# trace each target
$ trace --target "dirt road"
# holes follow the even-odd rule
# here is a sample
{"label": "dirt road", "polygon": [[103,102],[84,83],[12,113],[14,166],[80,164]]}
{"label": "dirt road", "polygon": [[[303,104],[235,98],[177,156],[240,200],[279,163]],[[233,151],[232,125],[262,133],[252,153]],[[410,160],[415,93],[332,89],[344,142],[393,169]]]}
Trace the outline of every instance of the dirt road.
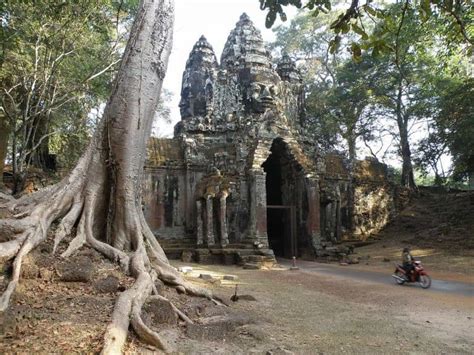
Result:
{"label": "dirt road", "polygon": [[[201,273],[208,273],[219,279],[224,273],[238,276],[238,281],[222,281],[220,286],[214,285],[215,291],[230,297],[235,287],[235,282],[239,284],[239,294],[251,294],[257,301],[239,301],[230,306],[242,313],[252,314],[254,321],[222,339],[208,350],[221,353],[268,353],[280,354],[291,352],[298,354],[337,354],[341,353],[364,354],[398,354],[402,353],[419,354],[471,354],[474,346],[474,298],[459,293],[439,292],[413,287],[401,287],[390,281],[390,275],[381,275],[387,282],[341,275],[333,276],[334,271],[331,265],[318,265],[315,270],[290,271],[285,268],[266,271],[250,271],[234,267],[193,265],[194,269],[190,277],[197,277]],[[183,352],[206,351],[202,343],[199,348],[182,347]]]}
{"label": "dirt road", "polygon": [[[333,264],[325,264],[308,261],[301,261],[297,260],[297,265],[302,271],[326,275],[330,275],[342,278],[349,278],[355,280],[364,280],[370,282],[388,285],[394,285],[394,280],[390,275],[393,273],[394,267],[390,268],[389,267],[385,270],[375,271],[364,270],[351,268],[351,266],[341,266]],[[471,280],[471,282],[463,282],[447,280],[442,280],[433,278],[432,285],[429,290],[431,292],[445,292],[465,296],[474,297],[474,277],[466,276],[467,281]],[[292,264],[291,260],[285,259],[278,259],[279,264],[289,268]],[[411,287],[416,288],[420,286],[414,284],[408,284],[404,287]],[[420,287],[419,291],[423,291]]]}

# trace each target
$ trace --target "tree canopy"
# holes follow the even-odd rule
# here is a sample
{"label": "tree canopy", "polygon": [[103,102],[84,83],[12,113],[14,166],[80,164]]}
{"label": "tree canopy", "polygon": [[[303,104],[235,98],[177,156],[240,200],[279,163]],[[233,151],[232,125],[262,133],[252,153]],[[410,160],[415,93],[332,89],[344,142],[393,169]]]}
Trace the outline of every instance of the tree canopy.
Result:
{"label": "tree canopy", "polygon": [[[340,145],[349,152],[348,156],[353,160],[363,148],[383,160],[388,152],[395,151],[403,163],[401,184],[414,188],[413,164],[424,173],[447,176],[451,172],[440,162],[448,154],[452,156],[454,171],[465,171],[452,176],[467,177],[466,163],[472,155],[470,144],[462,144],[464,151],[456,151],[453,141],[463,138],[455,127],[468,125],[470,107],[465,99],[469,93],[466,80],[469,75],[469,65],[470,45],[459,31],[454,31],[454,24],[438,13],[422,14],[418,3],[405,1],[385,5],[379,9],[383,15],[376,22],[369,16],[371,10],[358,9],[369,13],[344,21],[352,26],[352,21],[358,20],[352,31],[336,32],[337,41],[335,45],[334,23],[342,19],[337,12],[341,5],[335,1],[336,11],[321,11],[315,2],[306,2],[305,9],[314,11],[301,11],[288,26],[278,26],[275,30],[277,38],[273,46],[276,50],[287,52],[297,61],[303,71],[308,92],[307,103],[307,115],[308,129],[317,132],[314,136],[322,147],[336,149]],[[455,123],[449,111],[458,112],[459,121]],[[457,11],[465,11],[469,4],[461,3]],[[282,7],[287,2],[279,2]]]}
{"label": "tree canopy", "polygon": [[[386,3],[372,0],[365,1],[351,0],[349,7],[337,0],[259,0],[261,9],[267,11],[266,24],[268,28],[272,27],[278,15],[282,21],[286,21],[287,17],[284,8],[288,6],[305,9],[313,16],[333,12],[337,12],[337,17],[331,22],[330,27],[336,35],[332,43],[333,48],[337,47],[340,40],[340,35],[345,34],[351,31],[361,36],[366,43],[366,47],[380,50],[387,45],[384,40],[383,33],[376,36],[371,36],[366,27],[363,20],[368,19],[372,22],[378,24],[382,29],[390,25],[393,21],[393,14],[386,11]],[[394,2],[398,4],[409,4],[416,9],[417,16],[423,21],[433,18],[445,24],[446,33],[451,41],[464,41],[472,46],[474,41],[473,6],[471,0],[406,0]]]}
{"label": "tree canopy", "polygon": [[1,29],[0,36],[1,47],[0,58],[0,106],[1,130],[8,138],[3,143],[10,142],[8,149],[3,149],[2,163],[8,150],[14,173],[18,174],[31,164],[41,167],[47,166],[50,153],[57,153],[63,167],[70,167],[76,161],[90,137],[91,128],[95,125],[95,120],[90,114],[93,109],[97,110],[108,99],[112,79],[122,54],[129,25],[137,6],[136,2],[121,2],[106,0],[92,2],[83,0],[74,2],[28,1],[5,1],[0,6]]}

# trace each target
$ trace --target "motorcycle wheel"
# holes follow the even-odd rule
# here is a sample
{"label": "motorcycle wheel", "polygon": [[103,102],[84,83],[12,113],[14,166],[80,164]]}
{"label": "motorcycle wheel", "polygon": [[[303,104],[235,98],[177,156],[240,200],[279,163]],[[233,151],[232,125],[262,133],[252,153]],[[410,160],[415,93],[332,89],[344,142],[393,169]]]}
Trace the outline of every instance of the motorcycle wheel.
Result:
{"label": "motorcycle wheel", "polygon": [[[395,273],[395,275],[403,279],[405,276],[401,271],[397,270]],[[395,279],[396,283],[400,285],[402,285],[406,282],[399,279]]]}
{"label": "motorcycle wheel", "polygon": [[425,289],[429,288],[431,285],[431,280],[430,276],[426,275],[420,275],[419,278],[419,283],[422,288]]}

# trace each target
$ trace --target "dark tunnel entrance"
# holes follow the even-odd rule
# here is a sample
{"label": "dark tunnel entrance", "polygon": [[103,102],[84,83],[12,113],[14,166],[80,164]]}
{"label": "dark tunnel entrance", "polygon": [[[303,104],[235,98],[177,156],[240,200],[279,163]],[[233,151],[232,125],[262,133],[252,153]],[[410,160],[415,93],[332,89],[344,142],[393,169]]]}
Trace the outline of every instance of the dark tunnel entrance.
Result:
{"label": "dark tunnel entrance", "polygon": [[267,160],[262,165],[266,174],[267,219],[267,233],[270,248],[273,249],[276,256],[290,258],[296,254],[296,248],[294,239],[295,217],[295,208],[288,202],[288,196],[291,195],[291,191],[284,191],[285,187],[292,186],[284,180],[289,176],[288,171],[291,165],[286,153],[286,144],[280,139],[276,139],[273,143],[271,149],[271,153]]}

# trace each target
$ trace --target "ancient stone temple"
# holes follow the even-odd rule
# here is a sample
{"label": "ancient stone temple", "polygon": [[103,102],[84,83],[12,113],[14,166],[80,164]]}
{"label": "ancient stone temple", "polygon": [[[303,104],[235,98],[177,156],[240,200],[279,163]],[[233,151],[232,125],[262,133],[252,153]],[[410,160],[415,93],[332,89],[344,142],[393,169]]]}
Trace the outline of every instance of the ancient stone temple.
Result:
{"label": "ancient stone temple", "polygon": [[179,257],[183,253],[196,261],[237,262],[257,262],[273,260],[273,254],[284,257],[313,257],[321,255],[349,229],[353,230],[351,211],[348,207],[350,182],[349,175],[341,157],[328,155],[321,157],[313,140],[305,136],[304,94],[301,76],[292,60],[286,55],[274,62],[265,47],[261,35],[247,15],[243,14],[230,34],[219,62],[210,44],[203,35],[197,42],[191,52],[183,74],[180,106],[181,120],[175,127],[174,139],[151,139],[149,147],[149,157],[146,168],[144,203],[145,214],[152,229],[170,257]]}

